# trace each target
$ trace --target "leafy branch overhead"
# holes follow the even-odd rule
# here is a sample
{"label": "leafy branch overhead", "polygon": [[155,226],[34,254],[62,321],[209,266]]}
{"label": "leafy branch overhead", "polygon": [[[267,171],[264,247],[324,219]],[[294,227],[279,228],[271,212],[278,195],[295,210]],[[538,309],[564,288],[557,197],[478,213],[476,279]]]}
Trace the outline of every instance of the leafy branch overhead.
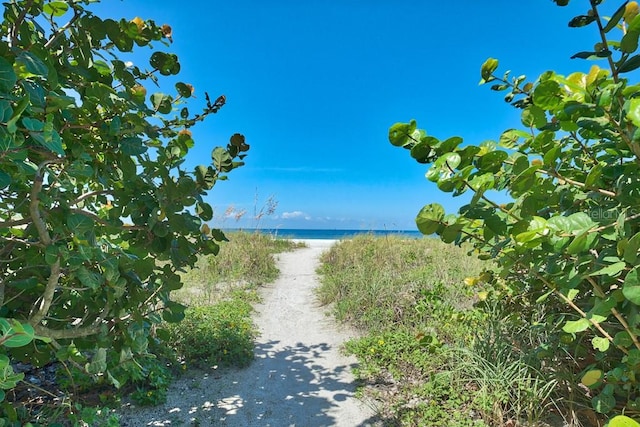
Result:
{"label": "leafy branch overhead", "polygon": [[[225,146],[212,149],[211,162],[189,169],[184,162],[195,142],[190,128],[218,111],[225,103],[224,95],[213,100],[205,93],[205,105],[192,107],[194,87],[181,81],[162,92],[147,93],[147,89],[160,87],[163,77],[177,75],[181,68],[178,56],[163,51],[173,40],[171,27],[136,17],[131,20],[101,19],[87,8],[95,1],[51,1],[13,0],[5,4],[0,43],[0,317],[2,353],[38,366],[56,360],[86,366],[87,371],[119,387],[140,369],[135,357],[146,353],[151,333],[161,321],[179,321],[185,308],[171,299],[171,292],[181,287],[179,272],[195,263],[198,254],[215,254],[224,235],[206,225],[214,213],[204,198],[217,182],[242,164],[249,147],[241,134],[234,134]],[[145,65],[126,62],[118,55],[147,45],[156,48]],[[11,390],[17,377],[0,354],[0,385]]]}
{"label": "leafy branch overhead", "polygon": [[[417,226],[425,235],[436,234],[446,243],[469,243],[478,257],[495,260],[496,268],[469,282],[484,289],[478,293],[524,316],[545,315],[534,320],[549,338],[545,348],[534,350],[539,363],[557,374],[569,366],[577,380],[570,391],[582,390],[595,412],[611,418],[617,413],[640,414],[640,389],[635,378],[640,367],[640,269],[638,265],[640,242],[640,85],[632,72],[640,68],[638,42],[640,35],[640,16],[637,2],[623,2],[608,18],[602,14],[602,0],[588,0],[585,13],[568,21],[571,27],[592,27],[596,37],[594,49],[573,54],[573,58],[595,60],[588,70],[564,76],[550,70],[533,80],[498,73],[499,61],[490,57],[481,67],[480,83],[505,94],[505,101],[520,110],[520,124],[503,132],[496,140],[467,145],[459,136],[441,140],[420,129],[415,121],[394,124],[388,132],[391,144],[407,149],[417,162],[430,165],[425,177],[455,197],[471,192],[471,201],[455,214],[447,214],[441,205],[434,203],[425,206],[416,217]],[[629,425],[626,417],[612,418],[610,426]],[[569,1],[554,0],[561,7]],[[563,378],[557,384],[567,384]]]}

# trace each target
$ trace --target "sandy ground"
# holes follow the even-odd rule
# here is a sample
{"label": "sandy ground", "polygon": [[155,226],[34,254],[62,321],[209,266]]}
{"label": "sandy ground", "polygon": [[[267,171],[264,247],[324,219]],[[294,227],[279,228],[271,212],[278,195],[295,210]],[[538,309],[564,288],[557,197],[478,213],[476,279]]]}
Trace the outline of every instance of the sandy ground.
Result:
{"label": "sandy ground", "polygon": [[256,307],[255,321],[261,331],[256,343],[256,359],[249,368],[238,370],[225,370],[194,373],[175,382],[171,388],[166,405],[152,408],[125,407],[121,412],[121,425],[127,427],[150,426],[271,426],[275,427],[290,426],[308,427],[331,426],[353,427],[378,425],[371,405],[356,398],[354,379],[351,371],[357,361],[340,353],[340,345],[354,334],[337,326],[316,301],[312,290],[318,285],[316,270],[320,254],[336,242],[331,240],[304,240],[309,247],[278,255],[279,279],[263,290],[263,303]]}

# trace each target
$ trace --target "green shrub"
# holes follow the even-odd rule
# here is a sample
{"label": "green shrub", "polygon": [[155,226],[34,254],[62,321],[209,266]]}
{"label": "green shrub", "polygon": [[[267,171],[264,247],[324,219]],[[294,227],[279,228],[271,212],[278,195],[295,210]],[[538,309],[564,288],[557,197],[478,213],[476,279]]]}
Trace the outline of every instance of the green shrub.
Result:
{"label": "green shrub", "polygon": [[[422,208],[415,221],[425,235],[437,234],[447,243],[472,244],[481,258],[496,260],[495,273],[476,280],[489,286],[489,297],[502,306],[515,329],[527,321],[526,337],[534,336],[531,331],[541,331],[544,338],[533,351],[567,397],[567,419],[583,418],[600,424],[620,413],[640,414],[640,382],[636,379],[640,364],[640,269],[638,265],[640,242],[640,87],[630,73],[640,67],[638,48],[640,21],[637,1],[625,2],[609,10],[602,0],[583,1],[586,12],[569,20],[569,27],[590,27],[594,32],[594,44],[571,57],[603,61],[603,68],[593,63],[588,72],[577,72],[564,76],[551,70],[528,82],[526,76],[510,77],[509,71],[498,74],[498,60],[490,58],[480,67],[481,83],[490,83],[491,90],[507,93],[504,99],[520,111],[520,121],[495,139],[477,144],[465,144],[459,136],[441,140],[418,128],[415,121],[394,124],[388,132],[391,144],[408,149],[416,161],[430,165],[426,178],[454,196],[473,192],[470,202],[455,215],[446,215],[443,207],[435,202]],[[576,416],[575,401],[578,407],[585,400],[591,405]],[[506,203],[496,202],[496,194],[513,198]],[[561,7],[569,1],[554,0]]]}

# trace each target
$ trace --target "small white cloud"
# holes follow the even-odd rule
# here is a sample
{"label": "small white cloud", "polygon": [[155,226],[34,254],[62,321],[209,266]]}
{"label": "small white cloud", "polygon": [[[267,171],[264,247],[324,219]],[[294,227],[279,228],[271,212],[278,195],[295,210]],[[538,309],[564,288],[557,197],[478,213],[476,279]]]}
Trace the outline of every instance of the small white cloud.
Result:
{"label": "small white cloud", "polygon": [[304,213],[300,211],[295,211],[291,212],[286,212],[282,213],[282,218],[285,219],[300,218],[298,217],[304,216]]}
{"label": "small white cloud", "polygon": [[282,219],[291,219],[304,217],[306,219],[311,219],[304,212],[298,211],[295,211],[291,212],[285,212],[281,214]]}

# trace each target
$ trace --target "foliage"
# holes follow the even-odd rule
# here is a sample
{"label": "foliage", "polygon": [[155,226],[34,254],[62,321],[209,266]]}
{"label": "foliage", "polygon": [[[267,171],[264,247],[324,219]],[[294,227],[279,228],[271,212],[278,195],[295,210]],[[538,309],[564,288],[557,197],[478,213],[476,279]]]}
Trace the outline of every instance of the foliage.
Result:
{"label": "foliage", "polygon": [[[408,149],[416,161],[431,165],[426,176],[442,190],[456,196],[470,192],[472,200],[455,215],[446,215],[441,205],[433,203],[422,208],[415,221],[423,234],[437,234],[445,243],[471,243],[480,258],[494,259],[498,267],[471,281],[478,286],[489,285],[489,295],[519,317],[529,320],[542,313],[536,320],[548,337],[536,353],[551,373],[571,370],[572,378],[557,378],[558,382],[576,394],[580,389],[594,411],[607,417],[623,411],[628,415],[640,414],[640,385],[636,377],[640,364],[640,268],[638,262],[640,243],[640,84],[629,79],[630,72],[640,67],[640,56],[637,52],[640,33],[640,19],[637,2],[625,2],[607,18],[603,16],[601,0],[589,0],[585,14],[571,19],[569,27],[594,27],[598,38],[593,50],[576,53],[573,57],[605,61],[605,68],[593,65],[588,73],[576,72],[565,77],[549,70],[531,82],[524,76],[497,75],[498,60],[490,58],[481,67],[481,84],[491,84],[492,90],[506,93],[505,100],[521,112],[521,128],[508,129],[495,141],[486,141],[478,145],[464,144],[460,136],[441,140],[417,128],[416,121],[394,124],[388,132],[391,144]],[[507,204],[494,201],[511,197]],[[555,0],[558,5],[566,5],[568,1]]]}
{"label": "foliage", "polygon": [[96,0],[14,0],[5,3],[0,42],[0,281],[0,345],[0,389],[9,389],[22,378],[13,373],[6,354],[38,366],[57,359],[119,387],[136,376],[140,368],[136,358],[147,353],[150,333],[160,321],[181,321],[185,307],[171,300],[171,292],[183,286],[178,272],[196,262],[197,254],[216,254],[225,235],[203,223],[212,218],[212,208],[203,198],[218,180],[226,179],[226,174],[241,165],[248,147],[242,135],[234,134],[226,146],[212,149],[211,164],[187,170],[184,159],[194,144],[190,128],[219,110],[226,101],[223,95],[212,102],[206,92],[201,113],[192,113],[185,103],[196,91],[188,83],[178,82],[167,94],[159,91],[147,96],[147,89],[159,84],[160,77],[177,75],[181,68],[177,56],[157,49],[151,53],[147,67],[126,62],[122,56],[138,47],[167,46],[172,39],[171,27],[135,17],[132,21],[100,18],[86,8]]}
{"label": "foliage", "polygon": [[253,359],[254,340],[256,332],[251,320],[252,307],[245,290],[236,290],[230,298],[211,306],[197,306],[187,309],[185,319],[178,324],[169,324],[167,331],[170,338],[166,341],[171,342],[179,360],[188,366],[209,367],[215,365],[246,367]]}
{"label": "foliage", "polygon": [[158,363],[148,363],[143,366],[143,371],[140,379],[135,381],[136,389],[131,395],[133,401],[141,405],[147,405],[154,406],[166,402],[168,389],[172,379],[172,375],[168,368]]}

